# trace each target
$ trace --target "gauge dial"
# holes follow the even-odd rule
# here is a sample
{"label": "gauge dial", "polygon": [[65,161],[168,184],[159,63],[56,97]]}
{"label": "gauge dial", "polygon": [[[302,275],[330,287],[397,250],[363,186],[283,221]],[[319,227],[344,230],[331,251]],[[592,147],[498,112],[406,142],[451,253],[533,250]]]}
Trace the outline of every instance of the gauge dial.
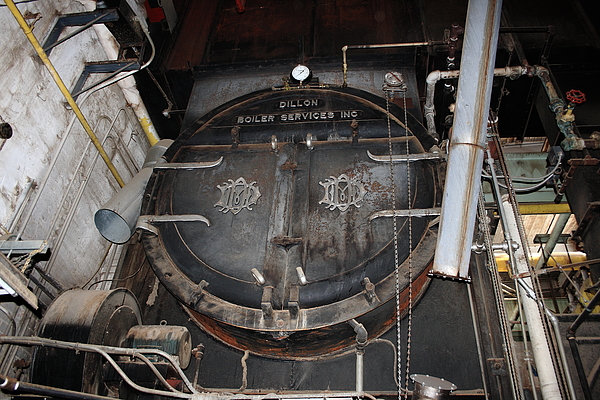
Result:
{"label": "gauge dial", "polygon": [[308,81],[311,75],[311,72],[309,68],[303,65],[299,64],[292,71],[291,75],[293,79],[300,82],[303,82]]}

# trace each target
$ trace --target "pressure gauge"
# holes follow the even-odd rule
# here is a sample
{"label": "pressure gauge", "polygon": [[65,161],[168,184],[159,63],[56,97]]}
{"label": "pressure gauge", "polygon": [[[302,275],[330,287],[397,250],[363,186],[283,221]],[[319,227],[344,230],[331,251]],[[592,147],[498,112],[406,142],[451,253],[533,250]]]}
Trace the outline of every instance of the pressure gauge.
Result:
{"label": "pressure gauge", "polygon": [[295,67],[294,68],[291,73],[291,76],[294,81],[301,82],[305,82],[309,81],[312,75],[312,74],[309,68],[303,65],[300,64]]}

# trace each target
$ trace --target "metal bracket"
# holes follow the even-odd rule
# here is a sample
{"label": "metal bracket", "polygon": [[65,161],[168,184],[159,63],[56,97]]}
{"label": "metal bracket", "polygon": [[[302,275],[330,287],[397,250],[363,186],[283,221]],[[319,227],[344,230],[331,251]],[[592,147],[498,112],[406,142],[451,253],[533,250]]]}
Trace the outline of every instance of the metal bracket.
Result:
{"label": "metal bracket", "polygon": [[203,222],[210,226],[210,221],[205,217],[201,215],[189,214],[191,215],[143,215],[138,218],[136,226],[136,229],[141,229],[152,233],[158,236],[158,229],[152,225],[156,223],[173,222]]}
{"label": "metal bracket", "polygon": [[[53,48],[90,27],[95,24],[118,21],[119,17],[118,13],[116,9],[108,9],[103,11],[95,11],[79,13],[75,13],[61,16],[57,19],[56,23],[50,32],[43,45],[43,49],[48,56]],[[80,26],[82,27],[59,40],[62,32],[66,26]]]}
{"label": "metal bracket", "polygon": [[278,245],[287,249],[293,246],[301,244],[303,242],[303,238],[301,237],[278,236],[277,236],[273,238],[272,238],[271,242],[275,245]]}
{"label": "metal bracket", "polygon": [[215,167],[221,164],[224,159],[222,155],[220,158],[214,161],[201,162],[183,163],[157,163],[154,167],[155,170],[166,169],[177,169],[190,170],[197,169],[210,168]]}
{"label": "metal bracket", "polygon": [[419,153],[404,155],[376,155],[372,154],[368,149],[367,154],[369,158],[375,161],[380,162],[397,162],[413,161],[432,160],[445,160],[447,156],[446,154],[438,153]]}
{"label": "metal bracket", "polygon": [[294,285],[290,287],[290,292],[288,304],[288,307],[291,317],[297,317],[299,312],[300,307],[299,306],[299,287]]}
{"label": "metal bracket", "polygon": [[578,241],[581,241],[586,234],[590,226],[593,221],[600,213],[600,201],[595,201],[588,203],[588,207],[585,213],[581,219],[579,225],[577,229],[573,234],[573,238]]}
{"label": "metal bracket", "polygon": [[271,301],[274,287],[270,286],[266,286],[263,288],[263,292],[261,300],[261,307],[263,314],[264,318],[272,318],[273,314],[273,306]]}
{"label": "metal bracket", "polygon": [[38,309],[38,298],[27,288],[27,280],[23,274],[18,269],[4,254],[0,253],[0,286],[6,293],[11,295],[14,297],[21,296],[33,309]]}
{"label": "metal bracket", "polygon": [[352,137],[352,144],[357,146],[359,138],[359,134],[358,129],[359,125],[358,121],[354,119],[351,123]]}
{"label": "metal bracket", "polygon": [[49,250],[49,246],[47,240],[26,240],[22,241],[10,240],[0,240],[0,252],[6,254],[10,253],[14,255],[21,255],[30,253],[35,251],[37,255],[38,254],[45,254]]}
{"label": "metal bracket", "polygon": [[369,303],[377,302],[378,304],[380,301],[375,291],[375,284],[372,283],[368,277],[365,277],[362,282],[362,284],[364,288],[364,292],[367,299]]}
{"label": "metal bracket", "polygon": [[562,176],[562,184],[558,192],[559,195],[563,194],[573,178],[575,172],[579,167],[584,166],[595,166],[599,164],[600,160],[596,158],[592,158],[591,156],[585,156],[584,158],[576,159],[575,158],[568,160],[569,168],[567,172]]}
{"label": "metal bracket", "polygon": [[204,289],[209,286],[208,282],[204,280],[203,280],[197,284],[195,289],[196,289],[192,296],[193,296],[193,300],[192,300],[194,308],[198,308],[200,302],[204,296]]}
{"label": "metal bracket", "polygon": [[230,130],[232,141],[232,147],[233,149],[237,148],[240,143],[240,128],[239,126],[235,126]]}
{"label": "metal bracket", "polygon": [[507,374],[506,367],[506,363],[504,358],[488,358],[487,361],[491,371],[492,375],[497,376],[506,376]]}
{"label": "metal bracket", "polygon": [[[140,69],[140,65],[139,60],[116,60],[114,61],[108,61],[92,62],[86,63],[82,72],[71,92],[72,97],[75,99],[80,95],[89,90],[96,87],[112,78],[114,76],[122,72],[129,71],[136,71]],[[112,74],[96,82],[84,89],[83,87],[88,78],[93,73],[110,73]]]}
{"label": "metal bracket", "polygon": [[420,209],[389,210],[385,210],[372,213],[369,217],[369,221],[372,221],[374,219],[382,217],[419,217],[438,216],[441,212],[441,208],[437,207],[436,208]]}

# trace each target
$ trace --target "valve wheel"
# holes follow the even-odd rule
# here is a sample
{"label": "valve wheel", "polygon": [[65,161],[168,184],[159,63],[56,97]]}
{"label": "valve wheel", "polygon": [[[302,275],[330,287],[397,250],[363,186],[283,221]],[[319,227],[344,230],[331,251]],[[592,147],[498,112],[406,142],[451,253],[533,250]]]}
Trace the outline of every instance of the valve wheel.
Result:
{"label": "valve wheel", "polygon": [[572,89],[566,93],[566,97],[569,102],[576,104],[581,104],[586,101],[586,99],[585,95],[582,91],[574,89]]}

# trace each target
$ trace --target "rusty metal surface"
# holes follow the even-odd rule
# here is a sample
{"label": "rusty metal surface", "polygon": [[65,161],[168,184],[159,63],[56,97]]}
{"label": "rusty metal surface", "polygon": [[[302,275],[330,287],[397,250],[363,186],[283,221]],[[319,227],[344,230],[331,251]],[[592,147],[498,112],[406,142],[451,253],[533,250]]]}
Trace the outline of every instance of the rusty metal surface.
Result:
{"label": "rusty metal surface", "polygon": [[[185,306],[185,310],[194,322],[216,339],[239,350],[246,351],[268,358],[291,360],[290,359],[307,361],[339,356],[354,350],[355,343],[355,336],[350,325],[344,322],[329,325],[319,329],[271,332],[245,330],[232,325],[221,323]],[[393,298],[369,312],[361,316],[359,320],[365,327],[369,335],[369,340],[379,337],[394,325],[396,305]],[[416,303],[425,293],[429,285],[430,279],[427,275],[427,271],[423,270],[413,283],[413,302]],[[401,319],[408,312],[409,292],[406,287],[401,293]],[[323,310],[323,317],[331,315],[327,310]]]}
{"label": "rusty metal surface", "polygon": [[[350,319],[364,316],[374,335],[382,334],[393,320],[394,281],[392,223],[390,218],[368,220],[373,212],[390,209],[393,194],[396,209],[418,208],[425,209],[439,206],[435,162],[420,160],[410,162],[411,199],[404,188],[408,186],[405,162],[393,164],[395,181],[391,183],[389,163],[373,160],[368,154],[384,157],[389,151],[384,100],[356,90],[304,89],[289,91],[266,91],[243,97],[211,112],[177,140],[166,155],[170,164],[208,161],[223,157],[221,165],[206,169],[157,171],[151,179],[143,212],[147,215],[203,215],[211,222],[210,226],[191,222],[163,223],[158,228],[158,235],[143,233],[143,241],[151,264],[164,285],[185,305],[198,313],[197,322],[233,345],[267,355],[274,343],[293,348],[280,352],[293,357],[320,355],[339,350],[352,342],[353,335],[335,327]],[[408,132],[403,128],[401,108],[394,106],[391,121],[393,155],[423,153],[423,143],[432,140],[423,127],[411,118]],[[431,260],[437,230],[429,226],[429,218],[415,218],[412,223],[413,243],[417,248],[411,261],[415,276],[422,274]],[[398,218],[399,252],[402,271],[408,268],[408,218]],[[312,338],[321,338],[322,345],[310,350]],[[400,278],[402,289],[409,285],[402,272]],[[259,271],[265,280],[256,280],[252,270]],[[358,142],[351,137],[358,123]],[[425,283],[421,281],[414,293],[419,293]],[[309,132],[313,138],[310,144],[305,141]]]}

